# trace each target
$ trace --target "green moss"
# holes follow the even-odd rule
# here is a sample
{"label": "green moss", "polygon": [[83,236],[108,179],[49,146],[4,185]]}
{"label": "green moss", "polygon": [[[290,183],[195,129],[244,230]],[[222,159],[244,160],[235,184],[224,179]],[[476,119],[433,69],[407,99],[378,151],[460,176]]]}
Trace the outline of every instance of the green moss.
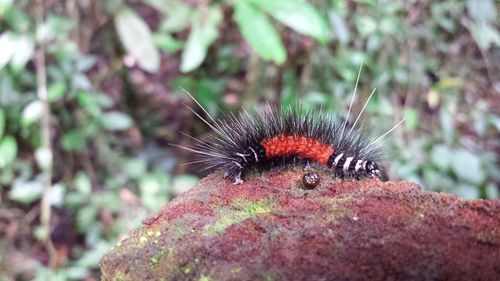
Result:
{"label": "green moss", "polygon": [[157,257],[155,256],[154,256],[150,258],[150,263],[152,266],[156,266],[157,265],[159,261]]}
{"label": "green moss", "polygon": [[150,258],[150,263],[152,266],[156,266],[159,262],[161,258],[167,255],[168,257],[168,254],[172,251],[168,251],[171,249],[169,247],[169,250],[165,250],[165,249],[160,250],[160,251]]}
{"label": "green moss", "polygon": [[240,198],[233,201],[231,205],[227,206],[217,206],[215,209],[216,217],[216,222],[205,226],[204,231],[204,235],[213,236],[223,233],[227,227],[245,220],[249,218],[258,216],[262,214],[266,214],[271,212],[272,198],[267,198],[256,201],[252,201],[247,199]]}
{"label": "green moss", "polygon": [[214,280],[210,277],[203,275],[202,274],[198,280],[199,281],[212,281]]}
{"label": "green moss", "polygon": [[339,219],[347,217],[352,217],[356,215],[350,207],[350,205],[361,199],[350,196],[346,196],[344,197],[336,197],[332,198],[326,197],[310,198],[311,204],[312,204],[318,208],[324,209],[324,212],[315,212],[313,216],[311,216],[311,222],[314,223],[314,221],[319,220],[328,221],[334,223]]}
{"label": "green moss", "polygon": [[114,273],[112,280],[115,281],[123,281],[128,279],[126,274],[124,272],[120,271],[117,271],[119,272]]}
{"label": "green moss", "polygon": [[148,242],[148,238],[145,236],[141,236],[139,240],[139,244],[142,246],[143,246]]}

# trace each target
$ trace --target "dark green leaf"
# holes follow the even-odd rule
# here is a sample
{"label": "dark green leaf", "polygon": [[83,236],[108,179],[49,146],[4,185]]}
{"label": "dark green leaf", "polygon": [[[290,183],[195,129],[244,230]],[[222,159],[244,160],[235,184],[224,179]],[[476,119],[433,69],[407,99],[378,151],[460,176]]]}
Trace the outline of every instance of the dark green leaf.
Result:
{"label": "dark green leaf", "polygon": [[289,0],[270,1],[268,0],[251,0],[256,6],[272,16],[276,19],[299,33],[310,36],[323,43],[327,42],[329,38],[329,31],[325,21],[311,4],[305,1]]}
{"label": "dark green leaf", "polygon": [[264,59],[267,60],[273,61],[278,64],[281,64],[285,62],[287,57],[286,50],[280,38],[279,34],[267,17],[267,16],[258,10],[252,5],[245,1],[238,1],[235,7],[235,19],[244,38],[258,55]]}
{"label": "dark green leaf", "polygon": [[84,133],[77,129],[66,132],[62,137],[61,143],[63,148],[64,149],[68,151],[82,151],[84,147],[85,149],[86,143],[86,138]]}

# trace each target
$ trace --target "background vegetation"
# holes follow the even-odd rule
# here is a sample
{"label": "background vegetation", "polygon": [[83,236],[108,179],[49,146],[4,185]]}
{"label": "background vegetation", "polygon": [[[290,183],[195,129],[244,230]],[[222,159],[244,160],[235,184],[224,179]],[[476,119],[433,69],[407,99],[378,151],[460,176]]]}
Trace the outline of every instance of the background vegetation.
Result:
{"label": "background vegetation", "polygon": [[378,90],[363,116],[363,124],[380,135],[403,117],[408,118],[385,144],[389,153],[387,164],[392,178],[418,182],[426,189],[453,193],[465,198],[499,198],[500,61],[499,0],[446,0],[440,1],[350,0],[277,1],[255,0],[129,0],[78,1],[74,0],[0,0],[0,280],[98,280],[98,260],[120,238],[144,218],[193,185],[201,175],[183,164],[191,159],[191,154],[171,148],[168,143],[187,145],[191,142],[180,131],[199,137],[207,133],[209,129],[181,104],[194,104],[182,90],[190,91],[213,116],[222,117],[224,113],[268,101],[279,106],[298,102],[312,108],[320,106],[341,114],[346,112],[359,67],[364,62],[354,113],[358,113],[374,87]]}

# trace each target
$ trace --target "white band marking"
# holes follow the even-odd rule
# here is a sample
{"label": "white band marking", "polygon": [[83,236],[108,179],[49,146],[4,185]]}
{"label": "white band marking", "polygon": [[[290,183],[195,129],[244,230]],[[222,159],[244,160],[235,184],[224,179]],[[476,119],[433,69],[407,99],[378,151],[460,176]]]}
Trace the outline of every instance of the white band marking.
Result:
{"label": "white band marking", "polygon": [[350,164],[354,157],[348,157],[347,156],[346,161],[343,166],[343,170],[346,174],[348,171],[348,169]]}
{"label": "white band marking", "polygon": [[355,170],[357,173],[359,169],[362,168],[362,164],[363,160],[358,160],[355,167]]}
{"label": "white band marking", "polygon": [[333,166],[337,166],[338,162],[343,156],[345,154],[342,153],[340,154],[335,158],[334,163],[335,165]]}

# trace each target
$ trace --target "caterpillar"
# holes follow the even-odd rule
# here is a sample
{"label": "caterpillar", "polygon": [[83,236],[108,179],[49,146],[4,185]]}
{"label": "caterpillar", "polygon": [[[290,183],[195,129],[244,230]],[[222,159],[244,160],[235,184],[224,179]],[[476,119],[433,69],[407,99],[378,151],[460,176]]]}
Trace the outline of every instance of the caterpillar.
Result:
{"label": "caterpillar", "polygon": [[[298,105],[282,109],[273,108],[269,105],[263,109],[243,110],[239,115],[231,114],[225,119],[217,120],[212,117],[191,94],[187,93],[207,115],[207,120],[190,107],[188,107],[192,112],[213,130],[212,134],[202,140],[190,137],[197,143],[191,147],[177,146],[197,154],[200,159],[190,163],[203,163],[206,170],[214,170],[223,169],[225,178],[231,178],[235,184],[241,184],[249,171],[263,171],[275,168],[296,165],[303,165],[305,170],[310,170],[312,165],[331,171],[333,176],[339,179],[348,179],[359,180],[366,178],[374,178],[384,181],[388,180],[387,174],[381,163],[383,152],[377,144],[380,140],[402,123],[404,119],[383,135],[370,141],[365,130],[354,128],[368,102],[375,91],[374,89],[352,126],[347,126],[348,115],[341,123],[333,114],[320,111],[307,110]],[[312,181],[311,186],[315,186],[319,182],[315,173],[304,177],[304,183]],[[348,114],[352,106],[357,86],[357,82]]]}

